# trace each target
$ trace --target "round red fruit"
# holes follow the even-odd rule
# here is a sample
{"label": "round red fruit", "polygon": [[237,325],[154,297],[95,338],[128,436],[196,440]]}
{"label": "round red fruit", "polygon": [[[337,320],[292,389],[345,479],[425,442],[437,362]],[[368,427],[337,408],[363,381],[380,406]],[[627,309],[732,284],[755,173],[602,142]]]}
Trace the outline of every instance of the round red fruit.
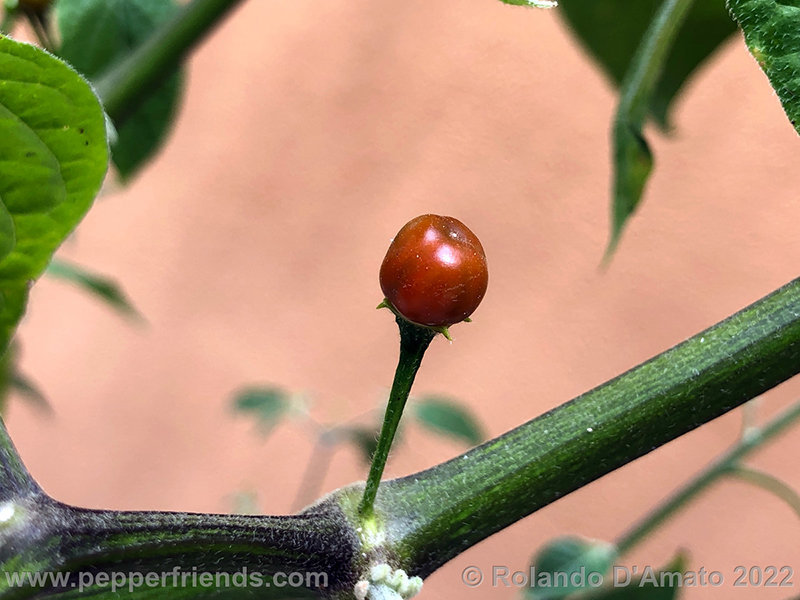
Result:
{"label": "round red fruit", "polygon": [[389,248],[380,270],[380,284],[385,297],[402,316],[415,323],[432,327],[445,327],[463,321],[473,313],[485,295],[488,283],[488,270],[484,251],[478,237],[456,218],[427,214],[411,220],[396,235]]}

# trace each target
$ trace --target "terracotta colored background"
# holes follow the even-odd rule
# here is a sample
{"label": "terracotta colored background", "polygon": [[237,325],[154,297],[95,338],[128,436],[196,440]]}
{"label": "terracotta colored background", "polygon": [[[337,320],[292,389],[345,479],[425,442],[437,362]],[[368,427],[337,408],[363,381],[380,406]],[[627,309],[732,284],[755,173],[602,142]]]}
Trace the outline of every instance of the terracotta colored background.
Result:
{"label": "terracotta colored background", "polygon": [[[288,513],[312,444],[302,425],[290,422],[264,441],[249,421],[231,416],[229,394],[243,383],[272,382],[313,397],[312,414],[325,423],[352,418],[376,406],[387,390],[396,358],[396,330],[387,313],[373,310],[380,297],[376,272],[391,237],[406,220],[425,211],[458,216],[481,237],[491,264],[490,290],[472,325],[454,327],[455,343],[434,342],[415,391],[447,393],[467,401],[494,436],[579,394],[741,308],[799,274],[800,146],[766,81],[738,39],[726,46],[690,85],[676,108],[677,133],[669,139],[652,135],[657,164],[644,204],[607,273],[597,269],[607,235],[609,165],[608,130],[615,103],[611,88],[572,39],[554,11],[530,11],[486,1],[418,0],[387,4],[370,0],[269,2],[250,0],[201,48],[191,63],[187,100],[163,154],[125,190],[111,184],[62,255],[119,278],[148,323],[131,325],[73,288],[47,279],[36,286],[22,331],[25,370],[38,381],[56,409],[48,418],[21,402],[12,404],[8,425],[29,467],[48,492],[64,501],[95,508],[230,511],[235,491],[254,490],[265,513]],[[459,575],[467,565],[524,569],[533,550],[554,535],[573,533],[611,540],[731,443],[739,431],[737,412],[720,419],[544,509],[455,559],[426,582],[425,598],[516,598],[514,589],[464,588]],[[720,570],[731,582],[735,565],[792,565],[800,587],[800,522],[783,502],[739,482],[722,482],[630,556],[631,563],[660,565],[679,548],[689,549],[692,567]],[[456,455],[462,447],[412,430],[390,463],[390,475],[405,475]],[[800,489],[798,428],[752,461]],[[353,450],[337,452],[325,491],[364,477]],[[786,598],[787,590],[742,590],[690,590],[686,598]],[[761,412],[767,416],[800,394],[800,383],[793,381],[765,397]]]}

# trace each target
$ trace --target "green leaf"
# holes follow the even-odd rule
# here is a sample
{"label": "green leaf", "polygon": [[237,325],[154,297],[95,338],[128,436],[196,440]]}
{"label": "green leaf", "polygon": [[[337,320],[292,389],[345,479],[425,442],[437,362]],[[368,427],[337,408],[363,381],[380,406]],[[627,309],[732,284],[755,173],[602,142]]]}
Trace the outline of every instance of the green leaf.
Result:
{"label": "green leaf", "polygon": [[46,397],[31,379],[27,376],[19,371],[15,371],[12,375],[11,384],[11,389],[19,394],[23,398],[28,401],[34,406],[46,412],[52,412],[52,408]]}
{"label": "green leaf", "polygon": [[[599,64],[614,85],[620,86],[647,27],[661,2],[656,0],[561,0],[559,4],[561,15],[588,51]],[[671,128],[671,110],[673,102],[690,76],[737,30],[726,10],[723,0],[695,0],[678,34],[672,50],[667,58],[649,103],[649,113],[663,129]]]}
{"label": "green leaf", "polygon": [[604,580],[605,574],[609,572],[617,556],[615,547],[610,543],[571,536],[553,539],[542,548],[533,560],[530,578],[526,590],[526,598],[538,600],[553,600],[563,598],[582,589],[596,589]]}
{"label": "green leaf", "polygon": [[422,425],[438,433],[457,438],[469,445],[477,445],[485,439],[479,423],[467,409],[456,402],[442,397],[426,397],[413,404],[413,414]]}
{"label": "green leaf", "polygon": [[0,414],[3,413],[12,392],[16,392],[21,398],[27,401],[36,408],[48,413],[52,412],[52,408],[46,397],[31,379],[20,371],[18,366],[19,356],[19,344],[14,340],[4,354],[0,355]]}
{"label": "green leaf", "polygon": [[653,157],[648,144],[639,127],[625,120],[618,120],[614,125],[614,195],[612,203],[612,232],[606,254],[607,260],[614,252],[629,218],[633,215],[642,199],[643,192],[653,166]]}
{"label": "green leaf", "polygon": [[[343,428],[338,430],[339,434],[355,445],[360,452],[362,460],[368,465],[371,464],[372,457],[377,448],[379,433],[377,429],[357,426]],[[395,440],[395,445],[398,440],[396,435]]]}
{"label": "green leaf", "polygon": [[287,413],[290,407],[289,394],[281,388],[270,386],[244,388],[235,394],[233,401],[233,408],[236,412],[255,417],[264,435],[268,434],[283,418]]}
{"label": "green leaf", "polygon": [[[59,0],[55,6],[55,13],[62,40],[59,54],[89,78],[96,79],[118,63],[152,34],[158,26],[173,17],[179,5],[173,0]],[[177,72],[170,77],[123,123],[117,129],[117,138],[112,147],[113,160],[122,178],[128,179],[155,154],[163,143],[172,122],[181,93],[182,73]]]}
{"label": "green leaf", "polygon": [[12,392],[16,392],[22,399],[27,401],[36,408],[48,413],[53,411],[47,399],[31,379],[19,371],[18,363],[19,357],[19,345],[16,341],[11,343],[5,352],[0,355],[0,415],[4,412]]}
{"label": "green leaf", "polygon": [[51,276],[74,284],[103,301],[124,316],[142,318],[136,310],[117,283],[113,280],[89,271],[77,265],[60,260],[54,259],[46,269],[46,273]]}
{"label": "green leaf", "polygon": [[[679,597],[679,593],[682,586],[691,587],[700,587],[699,574],[686,570],[686,557],[680,552],[668,565],[661,569],[656,570],[651,567],[645,567],[641,576],[634,577],[631,573],[632,569],[624,567],[615,567],[611,577],[611,585],[587,597],[593,600],[673,600]],[[696,577],[693,584],[689,577]]]}
{"label": "green leaf", "polygon": [[796,131],[800,134],[800,2],[796,0],[728,0],[728,7],[733,17],[742,28],[747,46],[768,78],[779,98],[786,114]]}
{"label": "green leaf", "polygon": [[5,349],[24,311],[30,283],[41,275],[53,253],[86,213],[101,185],[107,168],[108,154],[104,116],[98,100],[85,80],[65,64],[40,49],[0,36],[0,350]]}
{"label": "green leaf", "polygon": [[257,492],[250,490],[234,492],[231,498],[232,511],[234,514],[245,515],[256,515],[261,513]]}
{"label": "green leaf", "polygon": [[656,86],[677,36],[694,0],[664,0],[647,28],[626,72],[621,87],[620,99],[613,127],[614,182],[613,187],[612,231],[604,260],[608,261],[616,248],[626,223],[638,206],[653,163],[652,155],[642,133],[643,126],[650,108]]}

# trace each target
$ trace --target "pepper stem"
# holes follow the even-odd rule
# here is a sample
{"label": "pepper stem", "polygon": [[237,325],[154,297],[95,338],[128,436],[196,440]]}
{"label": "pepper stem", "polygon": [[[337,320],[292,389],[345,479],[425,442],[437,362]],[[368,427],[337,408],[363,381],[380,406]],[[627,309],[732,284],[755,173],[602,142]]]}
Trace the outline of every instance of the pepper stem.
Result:
{"label": "pepper stem", "polygon": [[400,332],[400,355],[376,450],[373,457],[363,497],[359,506],[359,513],[365,517],[371,516],[378,488],[403,411],[416,375],[425,352],[437,332],[432,329],[412,323],[397,315],[396,319]]}

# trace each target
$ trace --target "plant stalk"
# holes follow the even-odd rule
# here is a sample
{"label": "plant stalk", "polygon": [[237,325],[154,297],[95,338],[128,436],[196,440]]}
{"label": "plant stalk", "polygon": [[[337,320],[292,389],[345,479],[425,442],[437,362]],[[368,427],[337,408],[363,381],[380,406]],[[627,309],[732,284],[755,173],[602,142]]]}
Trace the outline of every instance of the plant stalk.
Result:
{"label": "plant stalk", "polygon": [[400,332],[400,354],[377,446],[372,461],[363,496],[359,508],[359,513],[365,517],[371,517],[373,510],[373,506],[392,443],[413,383],[425,353],[436,332],[428,328],[416,325],[398,315],[396,319]]}

